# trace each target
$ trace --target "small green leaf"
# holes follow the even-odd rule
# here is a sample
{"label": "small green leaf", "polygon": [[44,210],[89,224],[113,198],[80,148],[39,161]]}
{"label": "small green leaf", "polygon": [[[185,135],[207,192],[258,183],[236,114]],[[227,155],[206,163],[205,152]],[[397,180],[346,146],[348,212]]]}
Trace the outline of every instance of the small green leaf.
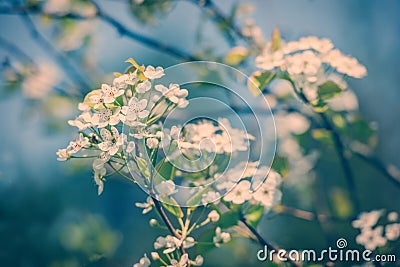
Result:
{"label": "small green leaf", "polygon": [[239,213],[235,211],[229,211],[225,213],[224,213],[220,216],[219,225],[222,228],[228,228],[232,226],[237,225],[240,217],[239,218]]}
{"label": "small green leaf", "polygon": [[331,189],[330,196],[333,203],[334,209],[337,215],[341,218],[347,218],[351,215],[353,211],[353,207],[348,195],[342,190],[338,188]]}
{"label": "small green leaf", "polygon": [[165,160],[165,158],[164,158],[156,165],[155,169],[158,175],[162,177],[159,177],[164,179],[162,180],[170,180],[174,178],[176,169],[170,162]]}
{"label": "small green leaf", "polygon": [[210,189],[207,187],[199,191],[195,194],[189,199],[188,198],[187,205],[190,207],[196,206],[200,205],[202,200],[203,194],[208,193],[206,192]]}
{"label": "small green leaf", "polygon": [[255,206],[251,206],[246,212],[245,217],[248,223],[255,228],[256,228],[262,217],[264,213],[264,206],[260,205],[253,205]]}
{"label": "small green leaf", "polygon": [[[165,198],[161,198],[162,204],[165,208],[167,210],[173,215],[178,218],[182,218],[184,216],[183,212],[181,208],[174,198],[170,197],[163,197]],[[167,204],[167,203],[171,203],[172,204]]]}
{"label": "small green leaf", "polygon": [[289,163],[286,157],[276,156],[274,159],[273,163],[272,168],[279,173],[282,177],[286,177],[289,171]]}
{"label": "small green leaf", "polygon": [[143,175],[148,178],[150,177],[150,174],[147,163],[144,159],[136,156],[135,159],[135,160],[137,164],[138,168]]}
{"label": "small green leaf", "polygon": [[322,84],[323,85],[318,86],[318,96],[321,98],[319,99],[326,100],[332,98],[340,94],[340,93],[344,91],[335,83],[331,81],[328,81]]}
{"label": "small green leaf", "polygon": [[233,48],[228,53],[225,58],[225,63],[229,65],[235,66],[240,64],[241,63],[248,57],[249,53],[246,47],[238,46]]}
{"label": "small green leaf", "polygon": [[276,51],[280,49],[282,45],[282,43],[279,29],[277,28],[279,27],[275,27],[272,34],[271,41],[272,39],[271,45],[271,49],[272,51]]}
{"label": "small green leaf", "polygon": [[327,104],[321,99],[317,99],[315,100],[314,100],[310,102],[315,112],[321,113],[326,111],[328,108]]}
{"label": "small green leaf", "polygon": [[277,74],[273,73],[266,71],[267,72],[255,71],[249,78],[247,84],[249,89],[253,94],[255,96],[259,95],[265,87],[266,87],[272,82],[276,75]]}
{"label": "small green leaf", "polygon": [[332,145],[333,144],[331,134],[328,130],[324,129],[315,129],[313,130],[312,131],[312,137],[316,140],[317,140],[326,144]]}

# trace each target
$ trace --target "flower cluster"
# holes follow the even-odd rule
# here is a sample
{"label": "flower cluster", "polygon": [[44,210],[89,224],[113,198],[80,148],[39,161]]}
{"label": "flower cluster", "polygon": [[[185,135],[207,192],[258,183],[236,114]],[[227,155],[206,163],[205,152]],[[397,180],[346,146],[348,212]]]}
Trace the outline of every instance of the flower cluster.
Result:
{"label": "flower cluster", "polygon": [[[262,176],[268,173],[267,167],[262,167],[258,169],[256,163],[249,163],[239,182],[233,186],[229,183],[234,181],[229,180],[218,185],[217,184],[217,188],[222,189],[223,186],[226,189],[233,188],[223,198],[224,201],[233,203],[234,204],[242,204],[247,201],[255,205],[260,205],[264,206],[266,210],[270,210],[274,206],[280,202],[282,194],[279,188],[282,181],[281,176],[276,172],[270,169],[268,176],[262,184],[253,192],[251,190],[251,182],[246,178],[252,177],[252,179],[257,179],[262,181],[265,177]],[[234,169],[232,171],[239,171]]]}
{"label": "flower cluster", "polygon": [[[172,84],[167,88],[160,84],[154,84],[156,79],[161,78],[164,74],[163,68],[150,66],[139,66],[133,59],[129,60],[132,65],[125,74],[118,74],[111,84],[102,84],[100,89],[93,90],[86,95],[83,103],[79,103],[78,108],[82,113],[75,119],[67,122],[78,129],[79,137],[65,148],[57,150],[58,160],[63,161],[76,157],[83,158],[94,158],[93,165],[95,183],[98,185],[98,194],[102,193],[104,180],[107,174],[106,165],[110,166],[114,173],[128,173],[124,148],[127,153],[135,153],[135,142],[127,142],[127,137],[122,131],[123,124],[134,128],[133,136],[137,139],[144,139],[148,148],[153,149],[157,147],[162,135],[155,123],[170,110],[175,107],[185,107],[187,103],[186,98],[188,90],[180,89],[179,85]],[[76,155],[79,151],[81,155]]]}
{"label": "flower cluster", "polygon": [[318,90],[318,86],[320,86],[328,81],[335,83],[343,90],[345,89],[341,77],[336,75],[355,77],[353,78],[363,78],[367,73],[366,68],[359,63],[357,59],[344,54],[338,49],[336,49],[330,40],[326,38],[320,38],[313,36],[305,37],[301,38],[297,41],[285,42],[278,36],[266,45],[263,51],[256,59],[256,66],[266,71],[281,72],[292,80],[295,86],[303,92],[309,100],[313,100],[317,98]]}
{"label": "flower cluster", "polygon": [[356,238],[357,243],[372,251],[379,247],[385,246],[388,241],[396,241],[400,236],[400,226],[399,217],[397,212],[391,212],[387,214],[386,219],[386,224],[384,227],[383,222],[377,225],[379,221],[383,221],[384,210],[373,210],[369,212],[363,212],[359,215],[357,219],[352,222],[352,226],[360,230],[361,232]]}

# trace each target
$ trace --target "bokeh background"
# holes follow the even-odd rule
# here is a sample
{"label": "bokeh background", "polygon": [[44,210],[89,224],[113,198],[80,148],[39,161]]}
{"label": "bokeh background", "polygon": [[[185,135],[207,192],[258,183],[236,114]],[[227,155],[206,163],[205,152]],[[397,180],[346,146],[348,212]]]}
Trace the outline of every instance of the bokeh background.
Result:
{"label": "bokeh background", "polygon": [[[149,217],[143,216],[133,203],[145,200],[146,196],[140,189],[116,177],[107,181],[104,193],[99,198],[92,176],[91,168],[82,163],[74,162],[61,163],[56,160],[55,150],[66,145],[73,135],[73,130],[65,122],[75,115],[75,105],[79,99],[79,90],[90,89],[73,86],[68,74],[54,64],[54,55],[35,38],[21,15],[0,13],[0,37],[16,45],[34,60],[50,66],[44,73],[57,72],[56,79],[63,88],[73,88],[75,98],[68,101],[61,97],[40,100],[34,99],[20,83],[10,88],[4,62],[15,60],[6,43],[1,42],[0,59],[3,63],[0,108],[1,129],[0,134],[0,266],[130,266],[151,249],[158,232],[148,226]],[[376,122],[378,137],[376,155],[382,161],[400,167],[400,119],[399,91],[400,2],[395,0],[379,1],[356,0],[352,1],[314,1],[310,0],[288,1],[245,1],[255,6],[252,16],[267,38],[277,25],[284,39],[293,40],[305,35],[313,35],[330,38],[338,48],[358,58],[368,68],[368,76],[361,80],[353,80],[349,82],[359,98],[360,113],[367,121]],[[167,66],[182,62],[173,56],[134,41],[120,34],[108,24],[96,19],[78,27],[90,33],[90,38],[71,31],[64,37],[58,35],[59,28],[55,27],[50,19],[31,15],[36,27],[54,47],[64,47],[64,52],[78,69],[83,69],[82,76],[94,89],[104,79],[110,79],[110,72],[125,70],[124,60],[133,56],[139,63]],[[188,1],[174,1],[168,11],[155,14],[153,23],[144,24],[130,12],[128,1],[116,0],[98,0],[102,9],[136,31],[189,52],[206,55],[208,50],[215,54],[226,54],[230,48],[213,22],[206,18],[203,11]],[[263,220],[259,228],[264,236],[285,248],[326,248],[332,240],[345,236],[353,246],[356,233],[346,221],[327,225],[330,237],[326,238],[316,223],[281,215]],[[400,192],[378,172],[355,158],[352,163],[363,208],[368,210],[381,208],[400,211]],[[212,251],[206,255],[205,266],[264,266],[255,259],[258,246],[237,238],[236,241],[217,251]],[[323,156],[319,159],[315,169],[319,188],[329,195],[338,190],[341,170],[331,153],[322,151]],[[214,3],[227,15],[234,5],[243,1],[220,0]],[[1,7],[25,2],[0,1]],[[297,202],[297,198],[283,196],[286,203]],[[51,77],[44,75],[43,84],[53,84]],[[305,192],[304,198],[308,198],[311,192]],[[69,36],[70,40],[61,40]]]}

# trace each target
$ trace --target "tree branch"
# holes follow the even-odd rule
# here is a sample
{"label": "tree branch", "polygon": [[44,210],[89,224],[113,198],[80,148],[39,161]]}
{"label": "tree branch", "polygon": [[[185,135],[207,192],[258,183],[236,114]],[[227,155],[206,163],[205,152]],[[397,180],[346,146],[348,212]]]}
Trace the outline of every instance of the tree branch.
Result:
{"label": "tree branch", "polygon": [[44,49],[56,59],[60,66],[62,66],[66,73],[70,73],[71,75],[82,88],[83,89],[87,89],[91,87],[91,82],[88,83],[87,80],[91,81],[88,77],[84,77],[78,69],[74,65],[66,55],[60,51],[57,50],[39,31],[32,20],[26,11],[22,13],[21,17],[26,26],[29,31],[32,38],[38,42],[42,47]]}
{"label": "tree branch", "polygon": [[[242,216],[240,219],[240,220],[250,231],[256,238],[258,242],[259,243],[264,246],[273,250],[277,252],[278,251],[281,249],[273,245],[263,238],[257,230],[248,223],[246,219]],[[290,257],[287,257],[288,262],[293,266],[297,266],[300,267],[301,265],[296,262],[291,260]]]}

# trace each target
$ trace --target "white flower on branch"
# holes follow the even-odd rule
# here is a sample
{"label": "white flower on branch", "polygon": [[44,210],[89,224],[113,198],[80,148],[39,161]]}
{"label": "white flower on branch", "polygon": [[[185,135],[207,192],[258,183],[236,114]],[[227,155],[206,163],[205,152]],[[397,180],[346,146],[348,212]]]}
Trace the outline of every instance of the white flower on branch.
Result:
{"label": "white flower on branch", "polygon": [[166,180],[168,181],[163,181],[155,186],[155,188],[158,194],[159,194],[162,196],[168,196],[173,194],[177,192],[176,186],[174,182],[171,180]]}
{"label": "white flower on branch", "polygon": [[170,253],[174,251],[182,245],[182,241],[175,237],[176,236],[167,235],[166,237],[160,236],[158,237],[154,243],[154,247],[156,250],[164,248],[163,253],[166,254]]}
{"label": "white flower on branch", "polygon": [[242,180],[244,181],[239,182],[233,189],[224,196],[224,200],[236,204],[241,204],[248,200],[252,198],[250,191],[249,192],[250,186],[250,182],[246,180]]}
{"label": "white flower on branch", "polygon": [[385,230],[385,235],[387,239],[393,241],[399,238],[400,234],[400,223],[396,223],[392,224],[386,225]]}
{"label": "white flower on branch", "polygon": [[138,203],[140,202],[135,203],[136,206],[140,208],[143,208],[142,214],[146,214],[152,210],[154,203],[151,197],[147,197],[146,202],[142,203]]}
{"label": "white flower on branch", "polygon": [[221,228],[219,227],[217,227],[215,231],[215,236],[213,238],[213,242],[217,248],[218,247],[221,245],[221,244],[229,242],[231,239],[231,237],[229,233],[227,232],[222,232]]}
{"label": "white flower on branch", "polygon": [[92,116],[92,120],[91,123],[101,128],[105,127],[109,125],[113,126],[119,123],[120,121],[120,113],[121,109],[122,108],[118,107],[114,109],[112,109],[104,108],[99,110],[99,111]]}
{"label": "white flower on branch", "polygon": [[376,225],[379,219],[382,215],[383,214],[383,210],[372,210],[374,211],[366,212],[362,212],[358,217],[358,219],[357,219],[352,222],[352,226],[355,228],[359,228],[361,229],[366,228],[370,228]]}
{"label": "white flower on branch", "polygon": [[171,259],[170,263],[172,264],[167,266],[168,267],[186,267],[188,265],[189,257],[188,259],[188,254],[186,253],[182,255],[179,261],[178,261],[175,259]]}
{"label": "white flower on branch", "polygon": [[118,89],[117,87],[111,86],[107,84],[102,84],[101,88],[103,95],[104,103],[109,104],[109,103],[113,103],[116,99],[118,97],[124,94],[124,90]]}
{"label": "white flower on branch", "polygon": [[101,129],[100,134],[103,141],[97,146],[103,151],[108,152],[111,156],[117,153],[120,147],[122,146],[124,138],[124,135],[119,133],[117,129],[115,127],[111,127],[111,131],[105,128]]}
{"label": "white flower on branch", "polygon": [[137,121],[143,119],[148,116],[150,112],[146,109],[148,103],[146,99],[143,99],[139,100],[138,98],[134,97],[129,100],[128,105],[129,106],[126,106],[122,107],[122,116],[121,118],[123,122],[131,126],[136,126],[141,125],[143,124]]}
{"label": "white flower on branch", "polygon": [[164,76],[164,70],[163,68],[159,66],[155,68],[153,66],[149,65],[150,66],[147,66],[144,72],[145,77],[152,80],[155,79],[162,78],[160,77]]}
{"label": "white flower on branch", "polygon": [[148,80],[147,80],[143,82],[138,84],[136,88],[136,92],[140,94],[142,94],[150,90],[151,88],[151,82]]}
{"label": "white flower on branch", "polygon": [[144,254],[144,258],[143,256],[139,261],[139,263],[136,263],[132,266],[135,267],[149,267],[151,263],[149,259],[146,254]]}
{"label": "white flower on branch", "polygon": [[211,222],[216,222],[220,219],[220,215],[219,214],[216,210],[212,210],[208,215],[207,218],[208,216],[208,220],[209,218]]}

